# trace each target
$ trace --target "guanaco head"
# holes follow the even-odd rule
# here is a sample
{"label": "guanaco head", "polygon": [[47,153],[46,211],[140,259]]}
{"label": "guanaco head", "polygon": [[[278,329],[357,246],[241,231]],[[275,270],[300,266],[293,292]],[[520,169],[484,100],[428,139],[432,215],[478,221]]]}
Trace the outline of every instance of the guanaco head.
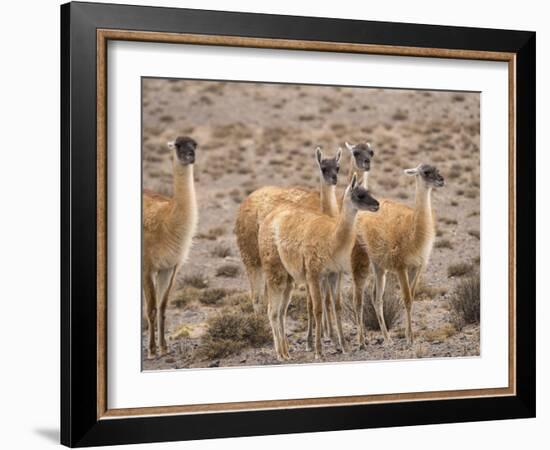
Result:
{"label": "guanaco head", "polygon": [[173,141],[167,143],[168,147],[175,150],[175,154],[180,164],[185,165],[189,165],[195,163],[195,151],[198,145],[195,140],[189,137],[185,136],[179,136]]}
{"label": "guanaco head", "polygon": [[370,194],[364,187],[357,183],[357,175],[358,174],[354,173],[351,181],[346,190],[344,194],[344,201],[350,201],[353,207],[358,210],[365,210],[374,212],[378,211],[379,207],[379,202],[374,198]]}
{"label": "guanaco head", "polygon": [[443,176],[439,173],[438,169],[433,166],[426,164],[419,164],[416,168],[406,169],[404,171],[405,174],[409,176],[416,176],[420,178],[424,183],[425,187],[443,187],[445,183]]}
{"label": "guanaco head", "polygon": [[371,160],[374,156],[374,152],[372,148],[370,143],[359,143],[354,145],[347,142],[345,142],[346,148],[350,151],[355,169],[359,170],[368,171],[370,170],[370,164]]}
{"label": "guanaco head", "polygon": [[325,184],[330,185],[337,185],[337,178],[339,170],[339,165],[343,149],[339,148],[335,157],[333,158],[324,158],[320,147],[317,147],[315,151],[316,157],[317,162],[320,170],[321,176]]}

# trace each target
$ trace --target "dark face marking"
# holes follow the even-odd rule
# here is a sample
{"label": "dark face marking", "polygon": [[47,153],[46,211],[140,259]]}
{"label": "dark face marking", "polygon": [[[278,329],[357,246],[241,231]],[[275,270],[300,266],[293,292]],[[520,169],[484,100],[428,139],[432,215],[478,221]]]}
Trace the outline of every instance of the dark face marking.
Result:
{"label": "dark face marking", "polygon": [[369,211],[374,212],[378,211],[379,207],[379,202],[375,198],[371,196],[367,189],[366,189],[360,185],[356,185],[351,192],[351,200],[355,207],[359,210],[365,210]]}
{"label": "dark face marking", "polygon": [[319,163],[320,168],[323,178],[324,182],[328,185],[337,185],[337,178],[339,170],[339,162],[336,157],[334,158],[322,159]]}
{"label": "dark face marking", "polygon": [[423,164],[418,168],[418,173],[422,178],[426,184],[435,187],[443,187],[445,183],[443,177],[435,167],[427,164]]}
{"label": "dark face marking", "polygon": [[357,169],[368,171],[370,170],[370,162],[374,155],[374,151],[366,144],[359,143],[353,146],[352,154],[354,159],[355,165]]}
{"label": "dark face marking", "polygon": [[196,141],[189,137],[185,136],[178,136],[174,144],[177,157],[181,164],[186,165],[193,164],[195,161],[195,150],[197,147]]}

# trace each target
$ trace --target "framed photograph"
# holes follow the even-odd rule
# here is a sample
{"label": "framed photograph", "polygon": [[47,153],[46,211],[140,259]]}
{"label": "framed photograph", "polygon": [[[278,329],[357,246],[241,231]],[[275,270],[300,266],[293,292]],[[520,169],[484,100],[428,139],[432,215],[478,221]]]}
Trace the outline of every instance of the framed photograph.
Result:
{"label": "framed photograph", "polygon": [[61,441],[68,447],[535,417],[535,32],[69,2],[61,7],[62,274],[61,323]]}

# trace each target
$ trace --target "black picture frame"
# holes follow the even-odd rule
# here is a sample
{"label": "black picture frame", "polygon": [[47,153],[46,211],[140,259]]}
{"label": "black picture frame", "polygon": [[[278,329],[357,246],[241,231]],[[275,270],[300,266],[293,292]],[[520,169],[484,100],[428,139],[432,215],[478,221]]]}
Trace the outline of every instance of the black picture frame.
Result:
{"label": "black picture frame", "polygon": [[[61,5],[61,342],[61,443],[71,447],[275,434],[534,417],[535,413],[535,162],[535,32],[349,20],[87,3],[77,3]],[[131,30],[309,41],[336,42],[393,46],[508,52],[516,54],[516,130],[516,237],[516,394],[509,396],[334,406],[200,414],[183,414],[118,418],[98,418],[97,363],[98,359],[97,306],[97,178],[96,95],[97,29]]]}

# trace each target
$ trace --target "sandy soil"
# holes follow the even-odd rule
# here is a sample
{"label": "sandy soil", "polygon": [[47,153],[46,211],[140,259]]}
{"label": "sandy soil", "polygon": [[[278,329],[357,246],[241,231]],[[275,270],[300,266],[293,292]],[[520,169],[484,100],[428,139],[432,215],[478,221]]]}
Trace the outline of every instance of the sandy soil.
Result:
{"label": "sandy soil", "polygon": [[[379,331],[368,331],[366,350],[359,350],[355,339],[356,331],[349,313],[348,278],[345,284],[344,329],[351,351],[345,354],[339,353],[329,339],[324,340],[327,361],[473,356],[480,354],[479,325],[470,325],[459,330],[452,324],[449,301],[461,276],[449,276],[449,267],[459,263],[475,274],[479,265],[479,94],[468,93],[195,81],[147,79],[143,83],[143,182],[145,188],[171,195],[171,156],[165,143],[179,135],[191,135],[199,144],[195,172],[200,213],[199,230],[188,261],[178,275],[178,285],[167,311],[170,354],[150,361],[145,359],[146,334],[144,325],[142,344],[145,370],[219,366],[277,364],[270,341],[262,346],[244,348],[226,357],[206,358],[200,356],[210,319],[235,308],[246,311],[248,285],[233,232],[236,211],[241,201],[253,190],[267,184],[287,186],[298,185],[314,188],[319,186],[313,150],[318,145],[331,154],[344,142],[370,141],[375,151],[369,183],[374,196],[394,199],[414,206],[414,181],[403,175],[402,170],[422,162],[434,164],[445,177],[446,187],[433,192],[433,206],[437,219],[438,238],[413,311],[414,346],[410,349],[405,343],[401,313],[392,328],[393,346],[383,346]],[[295,304],[296,312],[288,321],[292,362],[313,362],[313,352],[305,352],[305,307]],[[205,302],[203,292],[222,288],[225,293],[215,302]],[[338,184],[345,185],[349,164],[346,156]],[[398,297],[398,291],[390,288],[387,297]],[[299,291],[293,303],[304,300]]]}

